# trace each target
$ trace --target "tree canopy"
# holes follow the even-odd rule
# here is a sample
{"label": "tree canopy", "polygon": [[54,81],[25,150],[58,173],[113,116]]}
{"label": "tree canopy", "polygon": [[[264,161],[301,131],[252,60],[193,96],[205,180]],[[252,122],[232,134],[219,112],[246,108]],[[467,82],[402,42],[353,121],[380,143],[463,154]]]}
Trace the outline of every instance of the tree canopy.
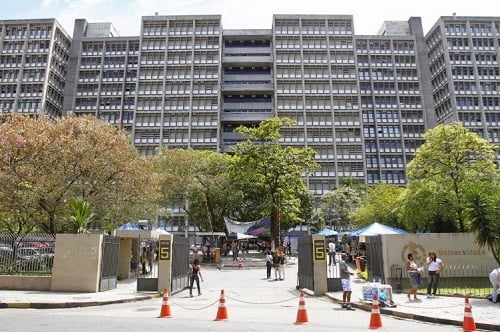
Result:
{"label": "tree canopy", "polygon": [[488,145],[487,141],[458,123],[447,125],[440,125],[426,132],[424,136],[425,141],[419,148],[414,158],[407,166],[411,193],[406,195],[412,197],[406,202],[425,199],[425,192],[429,192],[436,199],[432,205],[428,206],[424,204],[419,205],[419,214],[426,210],[435,210],[426,215],[434,215],[442,217],[451,213],[452,222],[456,224],[456,228],[462,233],[469,230],[464,213],[464,191],[472,182],[492,182],[496,173],[495,153],[492,147]]}
{"label": "tree canopy", "polygon": [[398,217],[398,200],[404,188],[402,188],[392,184],[383,184],[382,183],[366,188],[365,194],[361,196],[361,201],[357,210],[353,214],[355,225],[360,228],[376,222],[394,227],[403,228]]}
{"label": "tree canopy", "polygon": [[309,148],[284,147],[279,143],[280,133],[280,128],[293,125],[293,121],[287,118],[270,118],[260,123],[258,127],[248,127],[240,126],[235,131],[248,139],[240,143],[231,151],[234,155],[233,163],[230,177],[232,181],[232,187],[238,189],[244,196],[244,200],[251,203],[247,206],[253,209],[262,217],[271,215],[271,235],[276,244],[280,245],[280,232],[299,222],[301,218],[301,210],[304,206],[305,201],[311,202],[307,187],[302,176],[315,170],[318,166],[314,161],[315,151]]}
{"label": "tree canopy", "polygon": [[8,116],[0,126],[0,182],[0,229],[15,233],[36,231],[53,233],[73,231],[68,216],[71,212],[70,204],[77,198],[89,203],[92,207],[99,227],[110,228],[123,221],[141,217],[149,213],[149,193],[151,181],[148,163],[131,144],[129,135],[124,131],[92,117],[70,117],[58,119],[50,119],[43,117],[38,119],[22,116]]}
{"label": "tree canopy", "polygon": [[323,195],[322,194],[320,209],[324,216],[326,223],[332,225],[337,231],[351,230],[352,222],[352,213],[358,209],[361,199],[359,191],[350,186],[345,185],[338,188]]}
{"label": "tree canopy", "polygon": [[238,197],[230,190],[227,178],[227,174],[230,163],[231,156],[222,153],[189,149],[171,149],[163,146],[155,160],[155,171],[160,179],[161,205],[168,206],[174,206],[182,208],[186,217],[189,218],[189,225],[195,225],[205,231],[222,231],[225,227],[223,216],[228,214],[236,204]]}

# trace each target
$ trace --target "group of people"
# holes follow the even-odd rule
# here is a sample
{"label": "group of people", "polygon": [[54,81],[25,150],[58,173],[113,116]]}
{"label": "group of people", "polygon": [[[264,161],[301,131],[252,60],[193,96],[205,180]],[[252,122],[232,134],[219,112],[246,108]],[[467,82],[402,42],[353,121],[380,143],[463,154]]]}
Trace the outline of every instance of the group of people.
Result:
{"label": "group of people", "polygon": [[285,272],[284,267],[286,257],[286,253],[283,248],[279,248],[274,252],[267,250],[266,253],[266,273],[267,279],[271,279],[271,272],[273,268],[274,270],[275,277],[274,280],[276,281],[280,280],[284,280],[285,276]]}
{"label": "group of people", "polygon": [[[439,278],[441,273],[445,267],[443,261],[439,258],[437,256],[435,252],[430,252],[426,259],[428,280],[427,283],[427,298],[435,297],[437,291]],[[419,267],[415,261],[414,253],[408,253],[407,258],[405,265],[406,270],[407,270],[411,287],[407,294],[408,300],[412,301],[411,296],[413,294],[413,300],[418,301],[417,295],[418,287],[423,283],[422,278],[423,267]]]}
{"label": "group of people", "polygon": [[[429,252],[426,262],[427,268],[427,298],[435,297],[437,292],[439,278],[445,267],[444,262],[437,256],[435,252]],[[268,250],[266,252],[266,275],[267,279],[271,279],[271,274],[273,268],[274,270],[274,281],[285,279],[284,267],[286,256],[286,248],[278,247],[275,252]],[[423,267],[419,267],[415,261],[415,257],[413,253],[408,253],[405,265],[411,286],[407,294],[408,300],[412,302],[412,294],[414,301],[418,301],[417,292],[423,281],[422,277]],[[350,276],[355,274],[348,267],[347,262],[349,258],[346,253],[342,253],[339,268],[343,294],[342,308],[349,310],[353,310],[350,303],[352,291],[351,287]],[[198,295],[201,295],[200,280],[203,282],[203,277],[201,271],[200,262],[196,250],[195,250],[189,272],[190,282],[189,288],[191,298],[193,295],[193,287],[195,282],[198,290]],[[498,296],[496,296],[500,288],[500,268],[496,268],[488,275],[493,286],[492,297],[492,301],[496,304]],[[329,250],[330,258],[329,265],[336,264],[335,259],[335,247],[329,246]]]}

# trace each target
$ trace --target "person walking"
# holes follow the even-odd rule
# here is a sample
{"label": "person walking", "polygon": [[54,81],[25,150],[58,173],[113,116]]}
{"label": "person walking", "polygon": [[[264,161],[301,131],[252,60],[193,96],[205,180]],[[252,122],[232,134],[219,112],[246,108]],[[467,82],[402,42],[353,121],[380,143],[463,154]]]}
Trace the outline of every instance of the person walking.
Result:
{"label": "person walking", "polygon": [[142,273],[143,275],[147,274],[146,263],[149,261],[148,256],[147,248],[145,247],[143,247],[143,250],[141,256]]}
{"label": "person walking", "polygon": [[279,280],[283,280],[282,279],[280,268],[280,265],[281,255],[278,249],[274,252],[273,259],[273,265],[275,276],[275,281]]}
{"label": "person walking", "polygon": [[271,251],[267,251],[266,256],[266,265],[267,279],[270,279],[271,277],[271,273],[273,262],[273,254]]}
{"label": "person walking", "polygon": [[346,253],[341,253],[341,260],[339,263],[339,269],[343,292],[343,297],[342,308],[349,310],[352,310],[352,306],[350,302],[351,300],[352,289],[351,287],[350,276],[355,274],[349,270],[347,264],[348,257]]}
{"label": "person walking", "polygon": [[332,265],[335,266],[336,264],[336,251],[335,244],[332,239],[331,241],[330,239],[328,246],[329,264],[331,267]]}
{"label": "person walking", "polygon": [[407,296],[409,301],[410,300],[411,302],[411,294],[415,295],[414,296],[414,301],[418,301],[417,294],[419,283],[420,271],[412,253],[408,253],[407,258],[407,260],[405,264],[406,269],[408,273],[411,286],[410,291],[409,289]]}
{"label": "person walking", "polygon": [[[442,260],[436,256],[435,252],[430,252],[427,258],[428,273],[427,294],[427,298],[435,297],[436,295],[440,274],[444,269],[444,264]],[[432,289],[432,294],[431,292]]]}
{"label": "person walking", "polygon": [[280,280],[284,280],[285,278],[285,271],[286,255],[286,251],[285,247],[284,247],[281,252],[279,264],[280,273],[281,277]]}
{"label": "person walking", "polygon": [[239,249],[239,244],[235,241],[233,241],[232,248],[233,257],[233,261],[237,261],[238,257]]}
{"label": "person walking", "polygon": [[498,292],[500,288],[500,268],[496,268],[490,273],[489,278],[491,283],[493,287],[492,294],[491,293],[493,303],[496,303],[500,295]]}
{"label": "person walking", "polygon": [[201,295],[200,280],[203,281],[203,275],[202,277],[201,272],[200,261],[196,258],[191,265],[191,269],[190,274],[191,272],[189,287],[189,296],[193,298],[193,285],[196,280],[196,286],[198,289],[198,296],[200,296]]}

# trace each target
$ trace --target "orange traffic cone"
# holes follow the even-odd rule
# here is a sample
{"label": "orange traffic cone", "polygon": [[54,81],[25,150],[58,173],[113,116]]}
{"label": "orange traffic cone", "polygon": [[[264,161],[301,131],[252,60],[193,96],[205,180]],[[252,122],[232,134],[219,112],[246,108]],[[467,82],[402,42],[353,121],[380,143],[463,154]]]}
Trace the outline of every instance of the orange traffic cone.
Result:
{"label": "orange traffic cone", "polygon": [[164,289],[163,297],[160,315],[158,318],[169,318],[171,317],[171,313],[170,308],[168,296],[168,289]]}
{"label": "orange traffic cone", "polygon": [[295,324],[304,324],[308,323],[308,317],[307,312],[305,308],[304,292],[302,290],[300,293],[299,307],[298,308],[297,316]]}
{"label": "orange traffic cone", "polygon": [[469,303],[469,301],[468,297],[465,297],[465,307],[464,311],[463,330],[465,332],[476,331],[476,326],[472,315],[471,306]]}
{"label": "orange traffic cone", "polygon": [[216,318],[215,317],[215,321],[226,320],[228,319],[227,309],[226,307],[224,294],[224,290],[221,290],[221,294],[219,302],[219,305]]}
{"label": "orange traffic cone", "polygon": [[238,263],[238,269],[242,269],[243,267],[243,263],[241,259],[240,259]]}
{"label": "orange traffic cone", "polygon": [[372,306],[370,322],[369,329],[377,329],[382,327],[382,325],[379,307],[377,295],[373,295],[373,302]]}

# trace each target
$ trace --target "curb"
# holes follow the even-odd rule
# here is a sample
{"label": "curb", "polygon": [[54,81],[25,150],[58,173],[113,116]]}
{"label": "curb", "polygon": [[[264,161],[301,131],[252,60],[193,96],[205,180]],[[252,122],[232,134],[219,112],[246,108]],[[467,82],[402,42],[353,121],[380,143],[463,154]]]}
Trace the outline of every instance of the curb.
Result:
{"label": "curb", "polygon": [[137,297],[127,299],[113,300],[96,301],[82,302],[57,302],[51,303],[31,302],[33,303],[26,302],[0,303],[0,309],[55,309],[74,308],[83,307],[100,306],[104,305],[124,303],[142,301],[148,300],[156,298],[161,297],[161,293],[152,295]]}
{"label": "curb", "polygon": [[[406,313],[398,311],[381,307],[379,309],[381,314],[383,314],[400,318],[409,319],[420,321],[445,325],[462,326],[464,322],[455,320],[433,317],[426,316],[415,314]],[[494,324],[485,323],[481,323],[475,322],[476,327],[483,330],[498,331],[500,330],[500,325]],[[352,306],[359,309],[370,312],[372,308],[372,306],[368,304],[352,303]],[[336,298],[330,295],[324,294],[329,298],[338,303],[342,303],[342,299]]]}

